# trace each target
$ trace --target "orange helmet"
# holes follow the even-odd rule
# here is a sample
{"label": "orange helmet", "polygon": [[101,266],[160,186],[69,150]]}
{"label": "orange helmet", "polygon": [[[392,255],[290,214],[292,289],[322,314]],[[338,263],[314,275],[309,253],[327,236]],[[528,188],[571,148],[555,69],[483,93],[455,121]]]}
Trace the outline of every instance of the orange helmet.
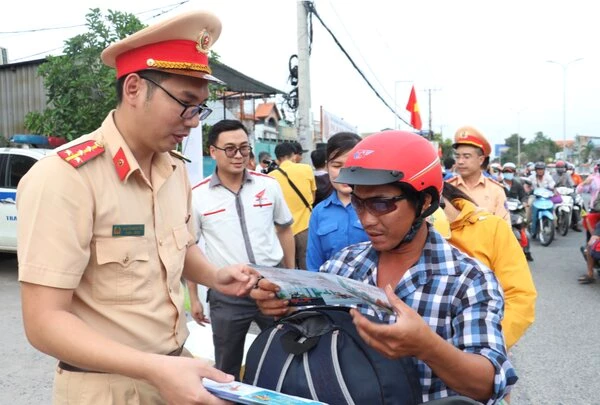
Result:
{"label": "orange helmet", "polygon": [[438,207],[443,185],[443,179],[442,168],[438,154],[433,145],[423,137],[414,133],[403,131],[385,131],[368,136],[357,144],[350,152],[347,160],[335,182],[351,185],[384,185],[398,182],[406,184],[419,193],[426,193],[431,195],[432,199],[431,205],[423,212],[417,215],[423,217],[430,215]]}

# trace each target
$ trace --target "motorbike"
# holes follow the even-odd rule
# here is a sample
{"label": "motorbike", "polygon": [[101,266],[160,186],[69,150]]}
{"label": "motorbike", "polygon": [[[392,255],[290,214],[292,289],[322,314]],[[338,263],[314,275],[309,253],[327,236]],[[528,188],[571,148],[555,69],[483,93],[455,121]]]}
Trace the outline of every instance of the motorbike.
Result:
{"label": "motorbike", "polygon": [[586,211],[585,208],[585,203],[581,194],[575,193],[574,203],[571,222],[572,229],[579,230],[579,223]]}
{"label": "motorbike", "polygon": [[554,240],[554,217],[553,210],[554,204],[551,199],[554,195],[552,191],[544,188],[537,188],[533,192],[535,198],[532,205],[532,220],[530,233],[532,238],[537,238],[543,246],[548,246]]}
{"label": "motorbike", "polygon": [[[583,256],[584,261],[587,263],[587,250],[589,247],[587,244],[589,241],[590,236],[594,234],[595,228],[596,223],[600,220],[600,213],[596,212],[590,212],[588,213],[584,213],[582,217],[582,226],[586,233],[586,243],[584,246],[580,246],[580,250]],[[600,260],[594,260],[594,267],[599,277],[600,277]]]}
{"label": "motorbike", "polygon": [[557,220],[557,230],[562,236],[566,236],[571,226],[571,221],[573,213],[574,207],[574,199],[573,197],[575,189],[568,187],[556,187],[556,192],[561,196],[561,202],[555,204],[555,213]]}
{"label": "motorbike", "polygon": [[513,198],[508,198],[506,202],[507,208],[509,210],[512,228],[514,234],[523,250],[529,262],[532,260],[529,241],[530,237],[527,227],[525,206],[520,200]]}

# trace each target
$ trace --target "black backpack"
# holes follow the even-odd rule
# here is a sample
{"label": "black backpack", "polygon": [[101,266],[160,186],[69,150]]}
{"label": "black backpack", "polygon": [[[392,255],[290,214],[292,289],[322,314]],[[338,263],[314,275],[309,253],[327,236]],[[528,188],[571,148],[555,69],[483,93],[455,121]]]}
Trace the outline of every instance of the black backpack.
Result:
{"label": "black backpack", "polygon": [[353,404],[358,405],[414,405],[423,402],[415,358],[388,359],[368,346],[359,335],[346,308],[324,307],[300,311],[281,319],[273,326],[262,331],[253,342],[247,354],[243,382],[284,393],[324,402],[333,405]]}

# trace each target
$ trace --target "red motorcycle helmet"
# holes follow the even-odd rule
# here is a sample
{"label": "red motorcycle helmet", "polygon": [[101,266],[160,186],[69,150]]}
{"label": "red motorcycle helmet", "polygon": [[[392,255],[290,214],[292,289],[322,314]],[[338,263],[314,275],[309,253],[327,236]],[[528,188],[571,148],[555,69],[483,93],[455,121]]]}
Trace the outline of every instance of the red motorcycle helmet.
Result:
{"label": "red motorcycle helmet", "polygon": [[356,145],[350,152],[347,160],[335,182],[351,185],[380,185],[396,183],[403,183],[410,186],[417,192],[430,194],[432,198],[431,204],[424,212],[417,213],[417,217],[425,218],[438,208],[443,185],[443,174],[439,156],[433,145],[425,138],[417,134],[404,131],[389,130],[368,136]]}

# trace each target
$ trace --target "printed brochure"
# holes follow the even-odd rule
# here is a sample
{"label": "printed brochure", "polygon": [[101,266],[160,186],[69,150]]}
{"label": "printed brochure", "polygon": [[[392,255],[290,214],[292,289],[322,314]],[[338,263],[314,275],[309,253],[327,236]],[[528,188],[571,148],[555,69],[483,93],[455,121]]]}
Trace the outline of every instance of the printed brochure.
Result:
{"label": "printed brochure", "polygon": [[392,311],[384,291],[378,287],[341,276],[326,273],[268,267],[253,266],[261,275],[281,288],[277,296],[278,298],[288,300],[291,307],[306,308],[318,306],[332,306],[355,307],[359,305],[368,305],[387,312],[391,314]]}
{"label": "printed brochure", "polygon": [[253,405],[259,404],[278,405],[328,405],[322,402],[310,400],[295,396],[280,393],[270,390],[235,381],[228,383],[219,383],[204,377],[203,384],[206,389],[214,395],[220,398],[237,403]]}

